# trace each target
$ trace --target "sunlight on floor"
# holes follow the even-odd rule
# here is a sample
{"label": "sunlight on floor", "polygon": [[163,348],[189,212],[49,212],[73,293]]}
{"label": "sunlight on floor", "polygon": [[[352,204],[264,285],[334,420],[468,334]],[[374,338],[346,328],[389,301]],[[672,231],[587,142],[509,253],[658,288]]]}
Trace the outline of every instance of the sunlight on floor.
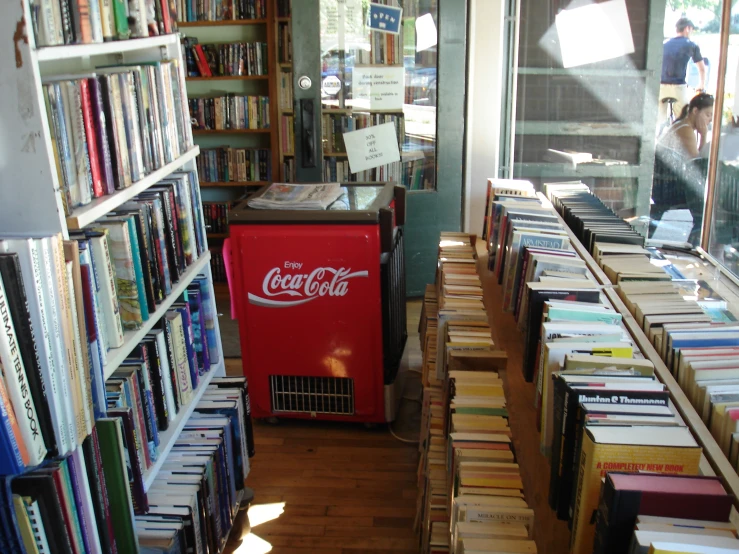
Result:
{"label": "sunlight on floor", "polygon": [[259,504],[250,506],[248,513],[250,523],[252,528],[256,527],[261,524],[278,518],[284,512],[285,502],[277,502],[279,503],[263,504]]}
{"label": "sunlight on floor", "polygon": [[[249,521],[252,529],[263,523],[269,522],[277,518],[284,513],[285,503],[280,501],[279,503],[263,504],[251,505],[248,511]],[[242,542],[233,554],[266,554],[272,550],[272,545],[252,532],[242,538]]]}

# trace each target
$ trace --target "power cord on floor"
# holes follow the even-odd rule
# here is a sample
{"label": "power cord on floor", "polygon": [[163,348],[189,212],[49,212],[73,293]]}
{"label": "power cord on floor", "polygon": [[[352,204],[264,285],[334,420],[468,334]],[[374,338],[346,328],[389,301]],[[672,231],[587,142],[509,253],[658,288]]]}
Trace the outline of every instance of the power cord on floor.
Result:
{"label": "power cord on floor", "polygon": [[409,444],[418,444],[420,440],[406,439],[405,439],[396,435],[392,428],[392,427],[391,423],[388,423],[388,429],[391,435],[396,439],[401,442]]}

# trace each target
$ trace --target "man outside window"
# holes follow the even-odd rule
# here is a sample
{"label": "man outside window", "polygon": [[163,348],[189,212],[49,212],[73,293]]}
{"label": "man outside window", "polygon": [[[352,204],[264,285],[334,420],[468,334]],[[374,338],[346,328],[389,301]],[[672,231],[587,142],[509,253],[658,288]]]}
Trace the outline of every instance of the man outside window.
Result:
{"label": "man outside window", "polygon": [[669,106],[661,101],[665,98],[676,98],[673,107],[674,118],[678,118],[684,105],[688,103],[692,94],[687,93],[686,74],[689,58],[695,63],[699,73],[699,85],[696,92],[701,92],[705,89],[706,67],[698,45],[693,42],[689,38],[695,26],[691,20],[683,16],[676,22],[676,36],[664,42],[663,47],[663,58],[659,99],[659,110],[658,127],[666,122]]}

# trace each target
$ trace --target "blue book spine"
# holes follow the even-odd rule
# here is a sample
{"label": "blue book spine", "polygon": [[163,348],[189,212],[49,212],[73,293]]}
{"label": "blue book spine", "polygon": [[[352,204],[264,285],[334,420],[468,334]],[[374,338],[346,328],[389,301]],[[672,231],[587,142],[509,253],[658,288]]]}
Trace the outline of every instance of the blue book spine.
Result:
{"label": "blue book spine", "polygon": [[143,321],[147,321],[149,317],[148,307],[142,265],[136,226],[133,216],[127,218],[129,232],[131,245],[133,262],[137,291],[142,319]]}
{"label": "blue book spine", "polygon": [[197,278],[194,282],[199,286],[201,297],[201,303],[203,312],[202,319],[205,329],[207,337],[209,353],[209,360],[212,366],[220,361],[220,356],[218,348],[218,343],[215,328],[215,322],[216,316],[213,307],[208,281],[204,278]]}
{"label": "blue book spine", "polygon": [[[183,323],[185,342],[187,352],[191,378],[193,386],[193,390],[196,389],[199,383],[199,374],[197,360],[194,345],[194,340],[191,317],[189,307],[187,306],[179,306],[175,308],[181,315]],[[188,300],[187,295],[187,290],[183,295],[186,301]]]}
{"label": "blue book spine", "polygon": [[71,482],[68,461],[72,459],[69,457],[61,463],[62,478],[63,478],[68,498],[75,501],[70,507],[70,511],[72,515],[73,531],[77,538],[78,544],[84,544],[86,551],[91,552],[89,548],[89,539],[86,535],[82,533],[80,518],[81,518],[81,510],[78,506],[79,502],[78,498],[79,492],[77,487],[73,487]]}
{"label": "blue book spine", "polygon": [[10,401],[6,391],[4,382],[0,382],[0,387],[2,387],[2,394],[0,398],[0,418],[2,425],[2,432],[0,432],[0,473],[4,475],[8,475],[20,473],[25,467],[22,456],[14,435],[13,428],[7,409],[10,404]]}

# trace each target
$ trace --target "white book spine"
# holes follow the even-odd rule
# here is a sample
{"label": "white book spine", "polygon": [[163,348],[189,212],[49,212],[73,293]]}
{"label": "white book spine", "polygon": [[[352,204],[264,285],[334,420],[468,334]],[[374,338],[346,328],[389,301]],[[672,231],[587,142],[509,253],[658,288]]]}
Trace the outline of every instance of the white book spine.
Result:
{"label": "white book spine", "polygon": [[90,554],[103,554],[99,536],[98,529],[94,516],[95,512],[92,502],[92,496],[88,479],[86,465],[87,462],[84,457],[81,449],[77,449],[73,454],[79,470],[78,476],[81,480],[82,490],[81,498],[86,505],[86,511],[93,518],[85,528],[89,532],[88,537],[90,544]]}
{"label": "white book spine", "polygon": [[91,399],[86,384],[85,366],[82,345],[82,337],[76,310],[76,292],[74,286],[74,262],[68,261],[65,265],[71,321],[71,328],[77,371],[77,384],[79,388],[80,405],[81,413],[84,418],[85,436],[89,435],[92,431],[92,420],[93,420]]}
{"label": "white book spine", "polygon": [[3,377],[23,439],[29,454],[29,465],[34,466],[39,464],[45,457],[47,452],[41,432],[35,407],[28,384],[26,372],[21,358],[20,351],[3,284],[0,278],[0,355]]}
{"label": "white book spine", "polygon": [[46,238],[39,241],[44,272],[44,283],[43,290],[44,298],[43,302],[48,308],[48,312],[50,325],[52,350],[59,380],[66,416],[70,446],[76,444],[76,425],[70,390],[68,362],[65,349],[60,316],[60,309],[57,299],[57,293],[60,289],[56,285],[54,266],[51,249],[51,239]]}
{"label": "white book spine", "polygon": [[192,395],[192,384],[186,347],[185,338],[185,330],[181,316],[178,312],[176,316],[171,318],[174,353],[176,364],[177,378],[180,388],[182,404],[186,404],[190,402]]}
{"label": "white book spine", "polygon": [[106,231],[106,236],[91,239],[93,250],[94,262],[99,272],[101,297],[100,296],[101,308],[104,315],[109,344],[110,348],[117,348],[123,345],[123,328],[119,313],[119,306],[115,284],[115,276],[109,251]]}
{"label": "white book spine", "polygon": [[92,296],[97,334],[97,339],[100,361],[103,366],[107,363],[107,355],[108,345],[107,330],[105,326],[105,320],[101,309],[100,302],[101,287],[100,285],[101,277],[98,273],[99,271],[93,260],[91,251],[92,247],[89,243],[88,247],[80,252],[80,262],[87,265],[90,269],[93,292]]}
{"label": "white book spine", "polygon": [[17,253],[23,276],[23,283],[28,301],[33,331],[33,339],[36,345],[41,373],[49,388],[48,400],[52,414],[52,423],[60,455],[65,454],[71,450],[72,445],[67,424],[67,416],[59,380],[57,373],[59,371],[53,351],[51,326],[48,311],[48,305],[44,302],[43,285],[44,274],[42,268],[39,249],[37,242],[31,239],[5,241],[5,251]]}
{"label": "white book spine", "polygon": [[168,418],[169,423],[173,421],[177,414],[172,386],[171,373],[173,369],[169,365],[169,361],[166,350],[166,340],[163,332],[156,333],[157,348],[160,354],[160,366],[162,379],[164,387],[165,399],[167,404]]}
{"label": "white book spine", "polygon": [[74,350],[74,340],[72,334],[72,328],[70,307],[68,303],[69,293],[67,284],[66,269],[60,237],[53,237],[49,239],[52,268],[53,290],[58,291],[57,304],[57,311],[60,324],[62,341],[61,348],[67,362],[67,380],[76,434],[72,437],[76,445],[81,445],[85,435],[85,424],[82,410],[79,387],[79,371]]}
{"label": "white book spine", "polygon": [[113,18],[114,17],[113,12],[112,0],[99,0],[99,6],[101,21],[101,27],[103,40],[106,38],[111,39],[114,35],[115,24]]}
{"label": "white book spine", "polygon": [[89,12],[91,28],[92,40],[93,43],[102,43],[103,41],[101,13],[101,7],[98,0],[89,0]]}
{"label": "white book spine", "polygon": [[[52,0],[40,0],[39,4],[39,33],[37,46],[50,46],[63,44],[63,37],[61,25],[61,13],[58,5],[59,3]],[[57,19],[55,12],[58,12],[59,16]]]}

